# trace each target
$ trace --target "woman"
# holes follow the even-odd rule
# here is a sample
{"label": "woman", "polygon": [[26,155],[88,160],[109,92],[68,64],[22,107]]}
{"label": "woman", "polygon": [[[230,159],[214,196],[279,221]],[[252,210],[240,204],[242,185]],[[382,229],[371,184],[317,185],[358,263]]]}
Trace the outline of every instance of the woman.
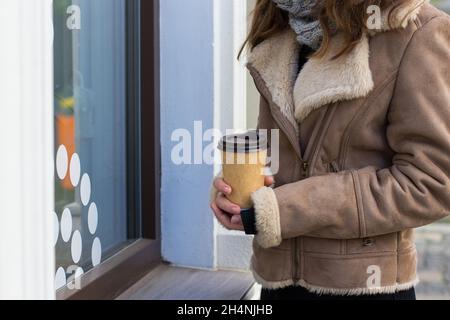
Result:
{"label": "woman", "polygon": [[280,130],[280,170],[274,178],[267,178],[267,186],[253,193],[254,211],[253,220],[246,217],[244,229],[240,208],[226,199],[232,188],[219,178],[214,181],[215,193],[211,206],[218,220],[229,229],[255,231],[254,252],[252,267],[256,280],[263,286],[262,299],[415,299],[414,288],[418,281],[416,268],[417,258],[412,229],[429,224],[447,216],[450,209],[450,17],[422,0],[367,0],[363,1],[309,0],[259,0],[255,8],[253,25],[247,43],[250,49],[248,66],[261,96],[259,128]]}

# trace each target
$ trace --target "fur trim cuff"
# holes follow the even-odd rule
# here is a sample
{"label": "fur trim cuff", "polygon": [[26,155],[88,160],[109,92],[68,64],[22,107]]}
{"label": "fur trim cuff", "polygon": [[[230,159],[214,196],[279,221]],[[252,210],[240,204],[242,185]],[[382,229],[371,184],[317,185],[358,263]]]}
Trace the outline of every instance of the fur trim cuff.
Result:
{"label": "fur trim cuff", "polygon": [[262,248],[270,248],[279,246],[282,242],[281,231],[280,216],[277,198],[272,188],[264,187],[252,194],[252,198],[254,205],[256,216],[256,226],[258,233],[256,236],[256,240]]}

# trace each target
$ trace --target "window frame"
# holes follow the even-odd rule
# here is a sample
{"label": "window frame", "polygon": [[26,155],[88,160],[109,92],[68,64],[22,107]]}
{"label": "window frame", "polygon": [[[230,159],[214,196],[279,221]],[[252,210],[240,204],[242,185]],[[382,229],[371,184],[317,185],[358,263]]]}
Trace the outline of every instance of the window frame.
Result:
{"label": "window frame", "polygon": [[160,198],[160,174],[161,170],[160,151],[159,52],[159,0],[146,1],[134,0],[127,0],[127,115],[127,185],[128,235],[130,239],[139,239],[111,257],[95,268],[89,271],[80,278],[81,290],[70,290],[67,286],[60,289],[56,292],[56,299],[62,300],[114,299],[127,289],[150,270],[161,263]]}

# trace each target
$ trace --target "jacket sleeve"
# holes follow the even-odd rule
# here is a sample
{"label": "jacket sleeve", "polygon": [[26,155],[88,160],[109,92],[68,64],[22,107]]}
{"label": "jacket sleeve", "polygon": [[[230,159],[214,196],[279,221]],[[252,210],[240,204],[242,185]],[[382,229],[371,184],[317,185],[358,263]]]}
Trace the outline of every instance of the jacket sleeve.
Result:
{"label": "jacket sleeve", "polygon": [[252,194],[255,205],[259,244],[266,248],[278,246],[282,240],[302,236],[318,237],[333,239],[358,239],[397,232],[426,225],[445,217],[450,214],[450,22],[450,18],[442,16],[433,19],[415,33],[405,53],[399,72],[395,90],[388,114],[387,140],[395,154],[392,166],[381,170],[371,167],[314,177],[275,189],[263,188]]}

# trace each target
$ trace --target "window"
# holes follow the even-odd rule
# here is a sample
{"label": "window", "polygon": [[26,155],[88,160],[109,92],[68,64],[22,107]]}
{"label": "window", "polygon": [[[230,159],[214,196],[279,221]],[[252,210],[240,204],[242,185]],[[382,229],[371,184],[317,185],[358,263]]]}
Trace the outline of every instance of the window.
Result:
{"label": "window", "polygon": [[132,187],[138,175],[133,171],[139,168],[133,160],[139,150],[130,119],[134,119],[134,106],[128,102],[135,93],[128,89],[128,80],[134,75],[128,64],[130,51],[128,38],[136,35],[127,33],[127,0],[54,0],[53,4],[54,18],[54,65],[55,167],[55,230],[56,278],[56,289],[64,287],[70,278],[77,277],[98,265],[140,236],[138,208],[135,204],[137,188]]}

